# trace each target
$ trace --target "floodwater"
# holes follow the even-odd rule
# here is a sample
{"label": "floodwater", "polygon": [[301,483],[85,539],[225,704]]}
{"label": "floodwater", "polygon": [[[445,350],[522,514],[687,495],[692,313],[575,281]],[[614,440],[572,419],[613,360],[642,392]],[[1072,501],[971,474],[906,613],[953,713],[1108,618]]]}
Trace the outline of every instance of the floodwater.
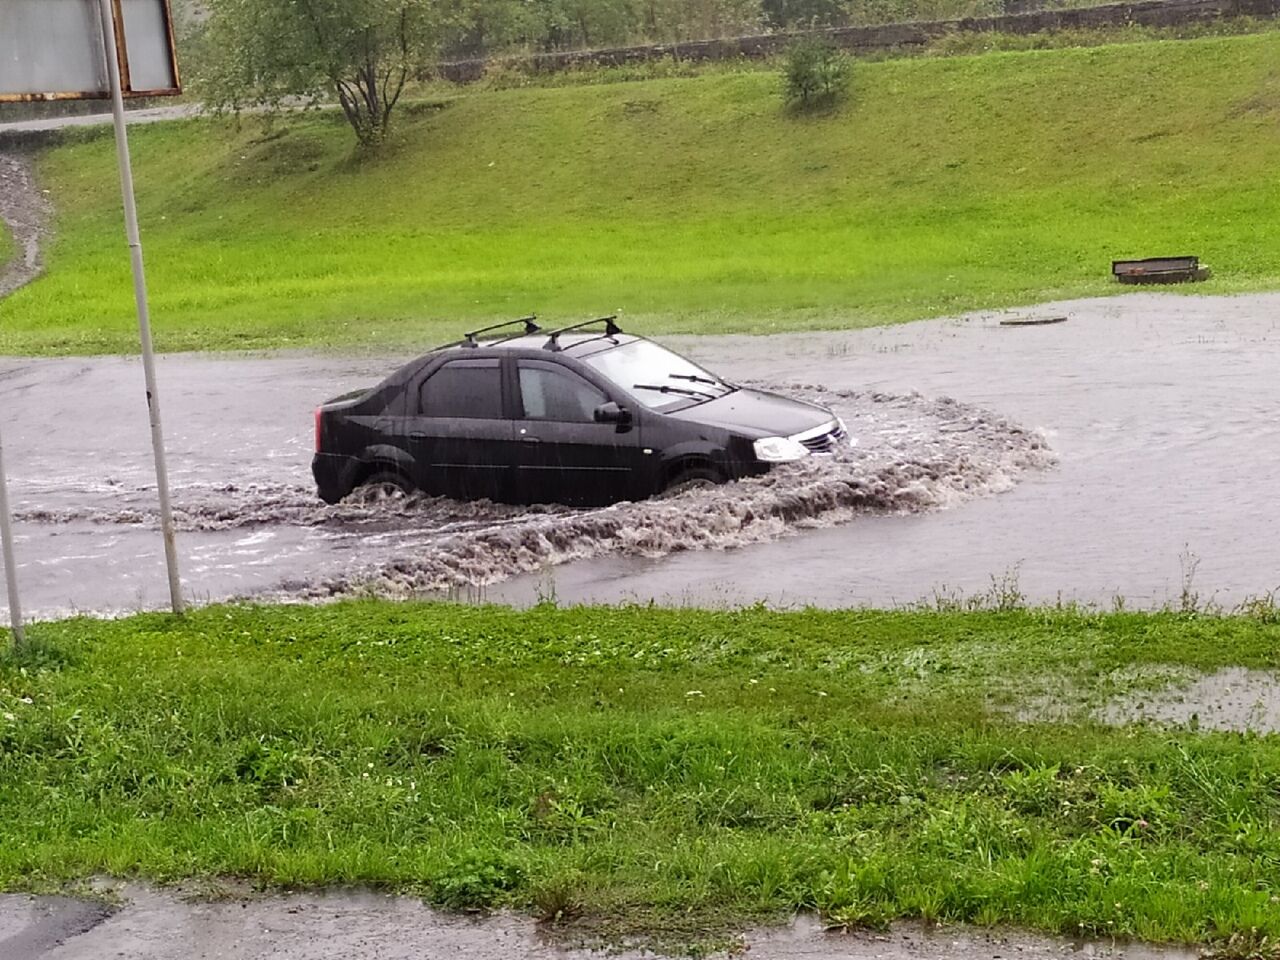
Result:
{"label": "floodwater", "polygon": [[[430,590],[519,604],[553,593],[560,602],[650,600],[666,603],[884,605],[982,593],[995,581],[1035,602],[1073,600],[1107,605],[1120,594],[1133,606],[1158,606],[1177,599],[1192,571],[1200,598],[1232,603],[1280,587],[1280,517],[1270,501],[1271,478],[1280,459],[1279,294],[1220,298],[1139,294],[1021,312],[1069,316],[1064,324],[1006,327],[1007,312],[847,333],[667,339],[727,377],[778,385],[834,405],[861,443],[847,455],[686,497],[593,511],[539,510],[421,500],[322,507],[309,490],[311,409],[320,399],[379,380],[398,360],[310,357],[162,357],[159,366],[187,592],[197,601],[242,595],[318,598],[363,591],[401,596]],[[140,370],[135,360],[0,360],[0,409],[19,535],[19,574],[28,609],[42,615],[164,607],[165,597]]]}
{"label": "floodwater", "polygon": [[[332,379],[329,394],[342,382],[312,360],[216,361],[181,358],[177,418],[204,416],[184,405],[215,381],[240,388],[228,402],[227,434],[198,443],[187,433],[171,440],[175,510],[189,583],[208,591],[207,596],[252,595],[313,599],[372,592],[393,597],[472,589],[571,560],[618,555],[655,559],[692,550],[724,551],[867,515],[929,511],[1011,487],[1021,473],[1051,466],[1052,456],[1041,437],[988,413],[953,401],[795,387],[789,393],[831,404],[861,438],[857,446],[838,455],[779,469],[765,477],[676,497],[585,511],[547,505],[533,508],[419,497],[390,500],[358,494],[338,506],[324,506],[305,482],[309,438],[296,436],[307,412],[265,423],[256,410],[273,406],[245,384],[245,371],[269,370],[274,378]],[[78,440],[107,462],[68,468],[51,452],[14,470],[13,493],[23,555],[35,558],[34,588],[40,611],[67,605],[55,591],[64,590],[73,605],[93,610],[119,609],[122,602],[148,607],[157,520],[145,454],[121,461],[114,445],[134,441],[127,424],[92,421],[100,437]],[[89,407],[91,393],[116,391],[129,372],[121,362],[82,364],[41,365],[34,373],[31,396],[55,375],[66,377],[71,406]],[[296,483],[262,482],[274,474]],[[234,430],[249,435],[238,446]]]}
{"label": "floodwater", "polygon": [[[132,884],[116,892],[124,901],[119,908],[69,898],[0,895],[0,960],[97,960],[108,957],[127,957],[131,960],[202,960],[233,957],[239,960],[346,960],[353,957],[381,960],[444,958],[451,960],[494,960],[517,957],[533,960],[635,960],[656,955],[644,949],[594,950],[569,945],[564,933],[508,914],[478,917],[441,914],[413,899],[360,891],[200,899]],[[1016,932],[902,925],[885,934],[827,932],[813,917],[802,916],[786,926],[753,930],[739,937],[731,955],[773,960],[1042,960],[1079,956],[1096,960],[1195,960],[1197,951],[1119,943],[1055,941]]]}
{"label": "floodwater", "polygon": [[[1280,588],[1280,513],[1272,493],[1280,452],[1280,294],[1222,297],[1134,294],[839,334],[685,339],[678,347],[739,377],[808,378],[834,387],[947,396],[996,412],[1044,435],[1059,461],[1053,470],[1029,473],[1009,492],[937,513],[860,518],[859,522],[743,550],[732,559],[692,552],[653,563],[626,557],[557,568],[554,587],[561,601],[612,601],[655,597],[673,603],[765,601],[775,605],[880,606],[982,594],[992,589],[1019,592],[1031,603],[1077,602],[1108,607],[1121,596],[1131,608],[1176,606],[1185,587],[1204,602],[1231,606]],[[545,587],[532,578],[518,578],[486,592],[491,601],[525,602]],[[1000,326],[1001,318],[1066,315],[1067,323],[1024,327]]]}

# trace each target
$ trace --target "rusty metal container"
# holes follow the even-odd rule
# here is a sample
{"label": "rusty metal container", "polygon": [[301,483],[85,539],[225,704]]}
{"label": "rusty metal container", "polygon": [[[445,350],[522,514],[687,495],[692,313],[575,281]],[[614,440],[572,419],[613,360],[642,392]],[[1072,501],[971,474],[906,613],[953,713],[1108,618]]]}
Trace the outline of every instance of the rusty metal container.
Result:
{"label": "rusty metal container", "polygon": [[1203,281],[1211,275],[1210,269],[1199,264],[1198,256],[1182,256],[1112,261],[1112,274],[1120,283],[1131,284],[1165,284]]}

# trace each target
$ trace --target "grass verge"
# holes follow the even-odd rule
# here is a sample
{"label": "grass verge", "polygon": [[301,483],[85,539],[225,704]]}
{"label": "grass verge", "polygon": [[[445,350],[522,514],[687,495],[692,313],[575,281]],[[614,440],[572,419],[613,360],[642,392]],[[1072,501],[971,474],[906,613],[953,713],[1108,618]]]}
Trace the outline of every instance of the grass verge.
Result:
{"label": "grass verge", "polygon": [[[1280,32],[1247,36],[859,64],[853,103],[835,115],[799,119],[783,112],[774,75],[750,72],[557,89],[480,90],[403,111],[398,142],[378,159],[352,158],[348,132],[335,114],[288,120],[272,129],[207,120],[138,128],[133,137],[158,342],[166,350],[282,346],[419,346],[457,335],[459,326],[533,310],[555,319],[625,309],[634,325],[651,332],[757,332],[854,326],[1112,291],[1109,259],[1170,251],[1197,253],[1216,270],[1204,293],[1264,288],[1280,283],[1280,195],[1273,172],[1280,164]],[[85,353],[132,349],[135,336],[109,136],[98,130],[48,153],[39,167],[60,208],[46,276],[0,304],[0,352]]]}
{"label": "grass verge", "polygon": [[898,916],[985,923],[1012,922],[1050,931],[1255,946],[1280,934],[1280,738],[1017,719],[1016,706],[1046,692],[1104,694],[1141,664],[1280,666],[1280,626],[1271,619],[1059,612],[702,612],[640,608],[513,611],[495,608],[363,602],[326,607],[211,607],[179,620],[154,614],[115,622],[76,620],[40,626],[37,654],[0,659],[0,887],[44,887],[103,872],[157,880],[236,874],[270,885],[362,884],[413,891],[450,907],[509,905],[548,916],[589,918],[617,935],[686,930],[691,916],[703,932],[808,906],[835,922],[876,925]]}

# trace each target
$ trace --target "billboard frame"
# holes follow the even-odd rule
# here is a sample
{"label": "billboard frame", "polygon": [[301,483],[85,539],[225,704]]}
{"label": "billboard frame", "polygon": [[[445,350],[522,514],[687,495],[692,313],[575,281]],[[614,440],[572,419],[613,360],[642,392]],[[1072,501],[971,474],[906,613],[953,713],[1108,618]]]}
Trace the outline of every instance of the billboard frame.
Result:
{"label": "billboard frame", "polygon": [[[125,99],[139,99],[182,95],[182,85],[177,58],[176,40],[171,0],[159,0],[164,18],[168,49],[168,65],[174,80],[174,87],[169,89],[135,90],[131,85],[127,46],[125,39],[122,0],[109,0],[112,11],[121,93]],[[101,91],[55,91],[40,93],[0,93],[0,103],[73,101],[80,100],[112,100],[112,91],[108,89]]]}

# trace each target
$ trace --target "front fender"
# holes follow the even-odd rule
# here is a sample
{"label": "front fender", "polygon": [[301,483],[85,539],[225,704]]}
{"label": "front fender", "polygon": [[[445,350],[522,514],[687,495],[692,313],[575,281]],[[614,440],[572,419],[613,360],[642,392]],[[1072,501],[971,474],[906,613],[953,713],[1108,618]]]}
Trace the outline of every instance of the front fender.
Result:
{"label": "front fender", "polygon": [[724,445],[708,439],[698,439],[680,442],[662,450],[660,462],[661,468],[661,476],[664,482],[688,463],[698,462],[707,463],[731,478],[737,474],[732,468]]}

